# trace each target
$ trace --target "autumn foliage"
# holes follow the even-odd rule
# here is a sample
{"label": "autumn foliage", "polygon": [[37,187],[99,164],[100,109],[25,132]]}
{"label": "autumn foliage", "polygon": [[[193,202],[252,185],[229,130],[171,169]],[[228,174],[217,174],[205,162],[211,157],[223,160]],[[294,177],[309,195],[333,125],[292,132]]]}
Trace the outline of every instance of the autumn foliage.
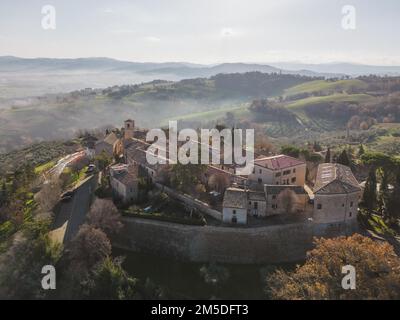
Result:
{"label": "autumn foliage", "polygon": [[[334,239],[323,239],[315,240],[316,248],[308,252],[306,261],[304,265],[296,267],[295,271],[289,272],[278,270],[267,278],[267,292],[272,299],[364,299],[400,299],[400,258],[396,255],[392,246],[385,242],[378,242],[358,234],[351,237],[342,237]],[[346,290],[342,288],[342,279],[347,274],[342,274],[342,266],[353,265],[356,271],[356,290]]]}

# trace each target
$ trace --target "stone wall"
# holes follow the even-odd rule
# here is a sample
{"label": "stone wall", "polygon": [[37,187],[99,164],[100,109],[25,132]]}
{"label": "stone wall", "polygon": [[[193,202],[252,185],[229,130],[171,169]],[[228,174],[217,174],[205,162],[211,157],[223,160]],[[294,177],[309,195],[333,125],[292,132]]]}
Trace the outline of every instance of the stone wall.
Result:
{"label": "stone wall", "polygon": [[205,226],[189,226],[150,220],[134,218],[123,218],[124,228],[113,242],[113,246],[143,253],[149,253],[180,260],[198,262],[206,262],[213,261],[222,263],[243,264],[262,264],[289,262],[295,262],[304,259],[306,253],[312,246],[313,226],[311,222],[251,228],[244,228]]}

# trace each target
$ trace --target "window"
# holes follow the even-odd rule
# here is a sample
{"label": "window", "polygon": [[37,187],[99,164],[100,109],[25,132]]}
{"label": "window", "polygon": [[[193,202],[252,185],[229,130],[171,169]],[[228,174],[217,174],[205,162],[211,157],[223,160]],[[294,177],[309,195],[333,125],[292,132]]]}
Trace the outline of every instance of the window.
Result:
{"label": "window", "polygon": [[258,178],[258,183],[261,184],[262,183],[262,179],[260,178]]}
{"label": "window", "polygon": [[262,170],[260,168],[259,170],[259,174],[262,174]]}
{"label": "window", "polygon": [[292,183],[295,183],[296,181],[296,177],[293,177],[291,180]]}
{"label": "window", "polygon": [[257,211],[258,207],[258,202],[254,202],[254,209],[256,209]]}
{"label": "window", "polygon": [[251,201],[249,201],[249,205],[251,205]]}
{"label": "window", "polygon": [[273,195],[272,198],[274,201],[276,199],[276,195]]}
{"label": "window", "polygon": [[350,205],[350,207],[353,207],[353,202],[351,202]]}
{"label": "window", "polygon": [[235,223],[236,225],[237,221],[237,217],[235,216],[233,217],[232,218],[232,223]]}
{"label": "window", "polygon": [[342,206],[343,207],[346,205],[343,203]]}
{"label": "window", "polygon": [[279,172],[275,174],[275,177],[280,177],[281,175],[281,173]]}
{"label": "window", "polygon": [[270,207],[272,207],[272,209],[276,209],[278,207],[274,204]]}
{"label": "window", "polygon": [[352,212],[349,212],[349,217],[352,217]]}
{"label": "window", "polygon": [[318,210],[322,209],[322,204],[317,204],[317,208]]}
{"label": "window", "polygon": [[233,214],[235,215],[236,214],[236,210],[233,210]]}
{"label": "window", "polygon": [[296,168],[294,168],[293,171],[293,173],[296,173]]}
{"label": "window", "polygon": [[291,173],[291,171],[289,170],[285,170],[283,173],[283,175],[287,175]]}

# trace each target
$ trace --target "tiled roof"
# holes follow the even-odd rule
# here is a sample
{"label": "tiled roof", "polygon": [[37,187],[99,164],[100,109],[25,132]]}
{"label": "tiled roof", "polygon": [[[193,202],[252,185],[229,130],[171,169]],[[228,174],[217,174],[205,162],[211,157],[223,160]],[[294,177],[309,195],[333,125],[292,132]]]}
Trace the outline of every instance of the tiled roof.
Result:
{"label": "tiled roof", "polygon": [[113,132],[112,132],[106,136],[103,141],[108,144],[113,145],[118,139],[117,135]]}
{"label": "tiled roof", "polygon": [[112,177],[116,179],[120,182],[125,185],[129,185],[136,182],[138,177],[138,167],[134,165],[128,165],[124,164],[122,165],[115,165],[110,167]]}
{"label": "tiled roof", "polygon": [[131,139],[129,143],[129,145],[126,149],[126,153],[128,161],[130,162],[134,162],[148,168],[157,169],[159,165],[160,164],[157,164],[153,165],[148,162],[146,156],[146,151],[150,145],[150,144],[147,143],[138,139]]}
{"label": "tiled roof", "polygon": [[350,168],[346,166],[339,164],[326,163],[319,165],[316,179],[314,187],[314,193],[322,194],[349,193],[361,191],[361,189],[358,182],[354,176]]}
{"label": "tiled roof", "polygon": [[259,166],[267,168],[273,170],[279,170],[296,166],[301,165],[306,163],[298,159],[285,155],[278,155],[276,156],[259,158],[254,161],[255,164]]}
{"label": "tiled roof", "polygon": [[293,191],[297,194],[301,195],[302,194],[306,194],[306,192],[303,186],[291,185],[265,185],[264,187],[266,195],[276,195],[280,194],[283,190],[288,189],[292,190]]}
{"label": "tiled roof", "polygon": [[223,203],[223,207],[225,208],[229,208],[246,209],[247,207],[247,194],[244,190],[235,188],[230,188],[225,191]]}

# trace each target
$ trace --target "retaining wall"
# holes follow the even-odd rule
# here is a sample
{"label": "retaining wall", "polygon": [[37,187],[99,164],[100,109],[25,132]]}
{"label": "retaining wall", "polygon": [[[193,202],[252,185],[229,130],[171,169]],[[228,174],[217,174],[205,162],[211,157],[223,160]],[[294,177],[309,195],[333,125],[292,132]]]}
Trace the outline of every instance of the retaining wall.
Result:
{"label": "retaining wall", "polygon": [[119,235],[113,242],[114,246],[138,252],[153,254],[185,261],[200,262],[208,262],[212,261],[224,263],[243,264],[278,263],[299,261],[305,258],[306,253],[312,246],[313,226],[311,222],[251,228],[218,227],[212,226],[189,226],[137,218],[127,218],[123,218],[124,226]]}

